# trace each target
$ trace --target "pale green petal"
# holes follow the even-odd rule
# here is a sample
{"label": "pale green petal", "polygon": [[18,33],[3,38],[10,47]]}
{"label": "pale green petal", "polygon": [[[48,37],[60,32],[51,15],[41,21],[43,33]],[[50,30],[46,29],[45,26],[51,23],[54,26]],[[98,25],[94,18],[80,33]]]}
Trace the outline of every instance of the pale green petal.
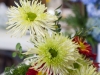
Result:
{"label": "pale green petal", "polygon": [[96,71],[96,67],[95,69],[92,64],[91,66],[89,65],[85,65],[81,67],[75,71],[69,74],[70,75],[100,75],[100,73]]}
{"label": "pale green petal", "polygon": [[12,6],[14,7],[9,8],[8,15],[9,19],[7,23],[9,26],[6,28],[11,30],[8,31],[13,34],[11,35],[14,36],[22,36],[26,34],[29,28],[30,32],[30,34],[33,36],[37,35],[41,36],[45,36],[46,31],[47,32],[46,30],[51,29],[55,29],[54,25],[54,21],[58,20],[56,19],[58,18],[54,15],[52,15],[44,11],[48,8],[43,4],[40,4],[42,3],[37,1],[39,0],[32,0],[32,4],[31,1],[27,0],[20,0],[21,7],[18,3],[15,2],[15,3],[17,6],[18,7]]}
{"label": "pale green petal", "polygon": [[[78,46],[79,45],[77,45],[73,42],[72,41],[72,40],[67,37],[61,35],[55,34],[50,35],[52,36],[46,35],[44,39],[43,37],[40,42],[40,38],[38,42],[38,39],[36,43],[35,41],[36,46],[34,50],[34,48],[32,49],[31,49],[24,54],[30,54],[35,53],[37,54],[37,58],[36,56],[34,60],[33,58],[32,65],[34,68],[40,70],[38,71],[46,72],[48,75],[49,71],[51,73],[50,75],[53,73],[55,74],[53,75],[65,75],[69,73],[69,69],[74,70],[73,62],[74,63],[76,63],[79,58],[81,58],[80,53],[79,55],[78,50],[76,50]],[[43,65],[42,67],[40,66]]]}

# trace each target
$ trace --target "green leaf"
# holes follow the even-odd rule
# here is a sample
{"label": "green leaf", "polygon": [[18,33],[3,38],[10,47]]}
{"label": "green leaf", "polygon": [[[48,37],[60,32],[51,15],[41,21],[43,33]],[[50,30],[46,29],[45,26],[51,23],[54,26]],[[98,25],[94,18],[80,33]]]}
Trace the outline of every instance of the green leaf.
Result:
{"label": "green leaf", "polygon": [[61,15],[56,22],[56,24],[58,24],[60,19],[63,17]]}
{"label": "green leaf", "polygon": [[59,29],[61,26],[61,24],[56,25],[58,26]]}
{"label": "green leaf", "polygon": [[22,47],[20,45],[19,52],[22,53]]}
{"label": "green leaf", "polygon": [[59,12],[55,11],[55,15],[58,16],[60,16],[61,12]]}
{"label": "green leaf", "polygon": [[22,55],[21,54],[20,59],[23,59],[25,57]]}
{"label": "green leaf", "polygon": [[58,12],[57,15],[58,16],[62,13],[60,12]]}
{"label": "green leaf", "polygon": [[20,53],[18,53],[19,58],[22,59],[25,57]]}
{"label": "green leaf", "polygon": [[60,8],[61,8],[62,4],[60,6],[55,9],[56,10]]}
{"label": "green leaf", "polygon": [[58,19],[58,22],[62,17],[61,15]]}
{"label": "green leaf", "polygon": [[12,56],[15,57],[16,57],[17,53],[15,52],[13,52]]}
{"label": "green leaf", "polygon": [[16,48],[16,50],[19,50],[20,46],[21,46],[20,43],[17,43]]}

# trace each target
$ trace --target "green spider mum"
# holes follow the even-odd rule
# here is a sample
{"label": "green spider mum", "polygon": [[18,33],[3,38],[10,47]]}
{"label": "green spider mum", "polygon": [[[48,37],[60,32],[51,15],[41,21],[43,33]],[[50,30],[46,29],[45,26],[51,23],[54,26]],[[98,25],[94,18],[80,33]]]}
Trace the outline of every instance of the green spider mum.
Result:
{"label": "green spider mum", "polygon": [[20,0],[20,4],[19,4],[15,2],[15,3],[17,6],[18,7],[12,6],[14,7],[9,8],[8,15],[9,19],[7,23],[9,26],[6,28],[9,29],[9,32],[12,33],[12,36],[21,36],[25,35],[28,29],[30,30],[30,34],[33,36],[37,35],[41,36],[45,36],[45,34],[49,28],[49,30],[53,30],[55,29],[54,22],[55,21],[57,20],[57,16],[53,15],[52,15],[49,13],[44,11],[48,8],[46,7],[45,6],[45,5],[40,2],[37,1],[39,0],[32,0],[32,2],[28,0]]}
{"label": "green spider mum", "polygon": [[40,71],[45,73],[45,72],[50,75],[64,75],[68,74],[68,70],[70,69],[74,69],[73,64],[79,57],[80,59],[80,55],[77,51],[79,50],[76,50],[78,46],[70,39],[67,37],[60,35],[50,35],[52,36],[47,35],[46,36],[43,40],[41,38],[41,42],[34,43],[36,44],[36,47],[35,47],[31,49],[25,53],[26,55],[33,54],[37,54],[34,58],[31,65],[32,66],[36,69]]}
{"label": "green spider mum", "polygon": [[100,73],[96,71],[96,67],[95,69],[92,64],[91,66],[89,65],[86,65],[82,66],[78,69],[69,75],[100,75]]}

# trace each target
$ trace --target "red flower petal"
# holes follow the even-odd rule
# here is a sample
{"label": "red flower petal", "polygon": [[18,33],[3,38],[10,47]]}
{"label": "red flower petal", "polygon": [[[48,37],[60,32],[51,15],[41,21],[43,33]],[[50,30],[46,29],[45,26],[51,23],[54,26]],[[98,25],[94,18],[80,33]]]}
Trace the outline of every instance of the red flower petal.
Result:
{"label": "red flower petal", "polygon": [[100,67],[99,66],[100,63],[94,62],[93,61],[93,66],[96,67],[97,72]]}
{"label": "red flower petal", "polygon": [[26,71],[26,75],[37,75],[38,73],[39,72],[33,69],[34,68],[29,68],[27,72]]}

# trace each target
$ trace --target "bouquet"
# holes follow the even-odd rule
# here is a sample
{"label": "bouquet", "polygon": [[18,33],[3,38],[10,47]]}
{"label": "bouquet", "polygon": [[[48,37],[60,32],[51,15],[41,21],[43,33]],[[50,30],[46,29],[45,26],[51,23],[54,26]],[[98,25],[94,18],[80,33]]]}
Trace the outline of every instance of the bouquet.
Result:
{"label": "bouquet", "polygon": [[[32,44],[33,42],[33,48],[29,48],[26,52],[22,52],[22,48],[20,43],[17,44],[16,47],[17,52],[20,57],[23,58],[24,56],[24,58],[23,62],[19,64],[15,67],[14,66],[5,69],[4,75],[100,75],[100,74],[98,71],[98,63],[95,62],[96,56],[96,54],[92,53],[92,47],[87,42],[85,39],[85,37],[81,36],[78,34],[76,34],[72,37],[68,35],[65,35],[59,31],[61,30],[60,26],[59,21],[61,18],[60,13],[56,11],[55,14],[56,15],[52,15],[46,11],[47,7],[43,4],[37,0],[32,1],[26,0],[20,0],[20,4],[16,3],[17,7],[11,7],[8,12],[9,21],[6,23],[10,25],[6,28],[10,30],[8,32],[12,33],[12,36],[20,37],[25,36],[28,30],[30,33],[30,40]],[[16,54],[16,53],[13,53],[14,57]]]}

